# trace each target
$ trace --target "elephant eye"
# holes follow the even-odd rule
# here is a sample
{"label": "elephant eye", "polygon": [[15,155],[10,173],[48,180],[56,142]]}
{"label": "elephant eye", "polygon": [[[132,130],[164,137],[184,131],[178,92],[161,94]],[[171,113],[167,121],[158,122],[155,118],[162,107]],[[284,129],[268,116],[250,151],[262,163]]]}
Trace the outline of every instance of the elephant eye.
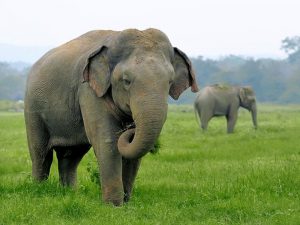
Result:
{"label": "elephant eye", "polygon": [[127,79],[123,79],[123,82],[125,86],[129,86],[131,83],[131,81]]}
{"label": "elephant eye", "polygon": [[131,81],[128,75],[127,74],[123,74],[122,79],[123,84],[126,90],[128,90],[131,84]]}

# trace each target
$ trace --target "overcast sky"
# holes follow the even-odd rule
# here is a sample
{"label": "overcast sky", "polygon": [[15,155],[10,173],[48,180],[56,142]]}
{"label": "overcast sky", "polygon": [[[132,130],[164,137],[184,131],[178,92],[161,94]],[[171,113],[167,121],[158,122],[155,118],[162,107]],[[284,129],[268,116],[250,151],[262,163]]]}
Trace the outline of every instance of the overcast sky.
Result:
{"label": "overcast sky", "polygon": [[173,45],[178,47],[190,56],[200,55],[209,57],[222,56],[230,54],[253,56],[285,57],[284,51],[280,50],[281,40],[288,36],[300,35],[300,0],[165,0],[151,0],[147,1],[137,0],[53,0],[46,1],[40,0],[0,0],[0,43],[28,46],[57,46],[92,29],[107,29],[120,30],[128,28],[145,29],[151,27],[160,29],[168,35]]}

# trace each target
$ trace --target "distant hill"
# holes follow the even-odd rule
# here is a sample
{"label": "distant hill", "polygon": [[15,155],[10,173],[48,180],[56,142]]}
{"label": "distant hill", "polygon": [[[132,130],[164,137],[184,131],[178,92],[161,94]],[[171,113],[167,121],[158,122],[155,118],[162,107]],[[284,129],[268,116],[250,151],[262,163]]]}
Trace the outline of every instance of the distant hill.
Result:
{"label": "distant hill", "polygon": [[[8,63],[15,62],[24,62],[28,64],[32,64],[36,61],[44,54],[53,47],[47,46],[20,46],[8,44],[4,44],[0,43],[0,61],[5,62],[10,62]],[[21,68],[22,70],[22,65]]]}
{"label": "distant hill", "polygon": [[[25,62],[21,61],[16,61],[18,62],[13,62],[9,63],[10,67],[12,67],[12,68],[21,72],[22,71],[25,69],[27,69],[33,65],[30,63]],[[1,65],[1,61],[0,63]]]}

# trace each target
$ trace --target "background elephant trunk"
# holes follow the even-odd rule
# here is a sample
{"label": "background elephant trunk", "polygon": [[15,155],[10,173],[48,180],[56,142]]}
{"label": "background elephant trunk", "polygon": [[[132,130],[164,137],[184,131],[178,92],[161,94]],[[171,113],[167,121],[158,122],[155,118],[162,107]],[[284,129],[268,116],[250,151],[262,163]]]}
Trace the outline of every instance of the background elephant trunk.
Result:
{"label": "background elephant trunk", "polygon": [[253,124],[255,129],[257,129],[257,109],[256,104],[253,104],[251,108],[251,112]]}
{"label": "background elephant trunk", "polygon": [[131,159],[135,158],[139,158],[143,156],[147,153],[154,148],[154,145],[160,133],[164,123],[166,119],[167,111],[167,103],[163,101],[158,103],[157,98],[149,101],[149,100],[141,102],[137,102],[133,107],[131,105],[133,117],[136,127],[136,128],[125,131],[120,137],[118,141],[118,148],[121,155],[126,158]]}

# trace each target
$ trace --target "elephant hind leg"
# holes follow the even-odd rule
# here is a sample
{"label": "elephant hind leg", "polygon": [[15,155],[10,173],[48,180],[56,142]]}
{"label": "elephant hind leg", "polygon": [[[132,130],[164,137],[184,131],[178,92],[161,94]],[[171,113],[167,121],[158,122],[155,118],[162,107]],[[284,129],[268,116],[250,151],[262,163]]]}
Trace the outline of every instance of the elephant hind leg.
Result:
{"label": "elephant hind leg", "polygon": [[33,178],[37,181],[43,181],[48,179],[52,162],[53,158],[53,153],[52,149],[50,150],[48,150],[46,154],[42,156],[43,155],[34,154],[34,156],[32,158],[32,174]]}
{"label": "elephant hind leg", "polygon": [[33,178],[37,181],[42,181],[47,179],[49,175],[52,162],[53,158],[53,152],[52,148],[48,145],[49,141],[49,135],[44,123],[41,118],[36,114],[33,113],[29,114],[25,114],[26,124],[27,136],[30,155],[32,162],[32,174]]}
{"label": "elephant hind leg", "polygon": [[206,131],[208,126],[208,123],[212,117],[212,113],[204,111],[202,112],[201,113],[200,119],[201,123],[201,127],[203,131]]}
{"label": "elephant hind leg", "polygon": [[122,158],[122,177],[124,192],[124,202],[128,202],[130,199],[133,187],[134,181],[136,177],[141,161],[141,159],[128,159]]}
{"label": "elephant hind leg", "polygon": [[201,127],[203,131],[206,131],[208,126],[208,122],[206,119],[205,121],[201,121]]}
{"label": "elephant hind leg", "polygon": [[58,166],[60,183],[64,186],[75,186],[76,182],[77,172],[77,168],[79,163],[83,157],[88,151],[90,147],[89,145],[78,145],[80,146],[64,147],[56,147],[55,149],[58,161]]}

